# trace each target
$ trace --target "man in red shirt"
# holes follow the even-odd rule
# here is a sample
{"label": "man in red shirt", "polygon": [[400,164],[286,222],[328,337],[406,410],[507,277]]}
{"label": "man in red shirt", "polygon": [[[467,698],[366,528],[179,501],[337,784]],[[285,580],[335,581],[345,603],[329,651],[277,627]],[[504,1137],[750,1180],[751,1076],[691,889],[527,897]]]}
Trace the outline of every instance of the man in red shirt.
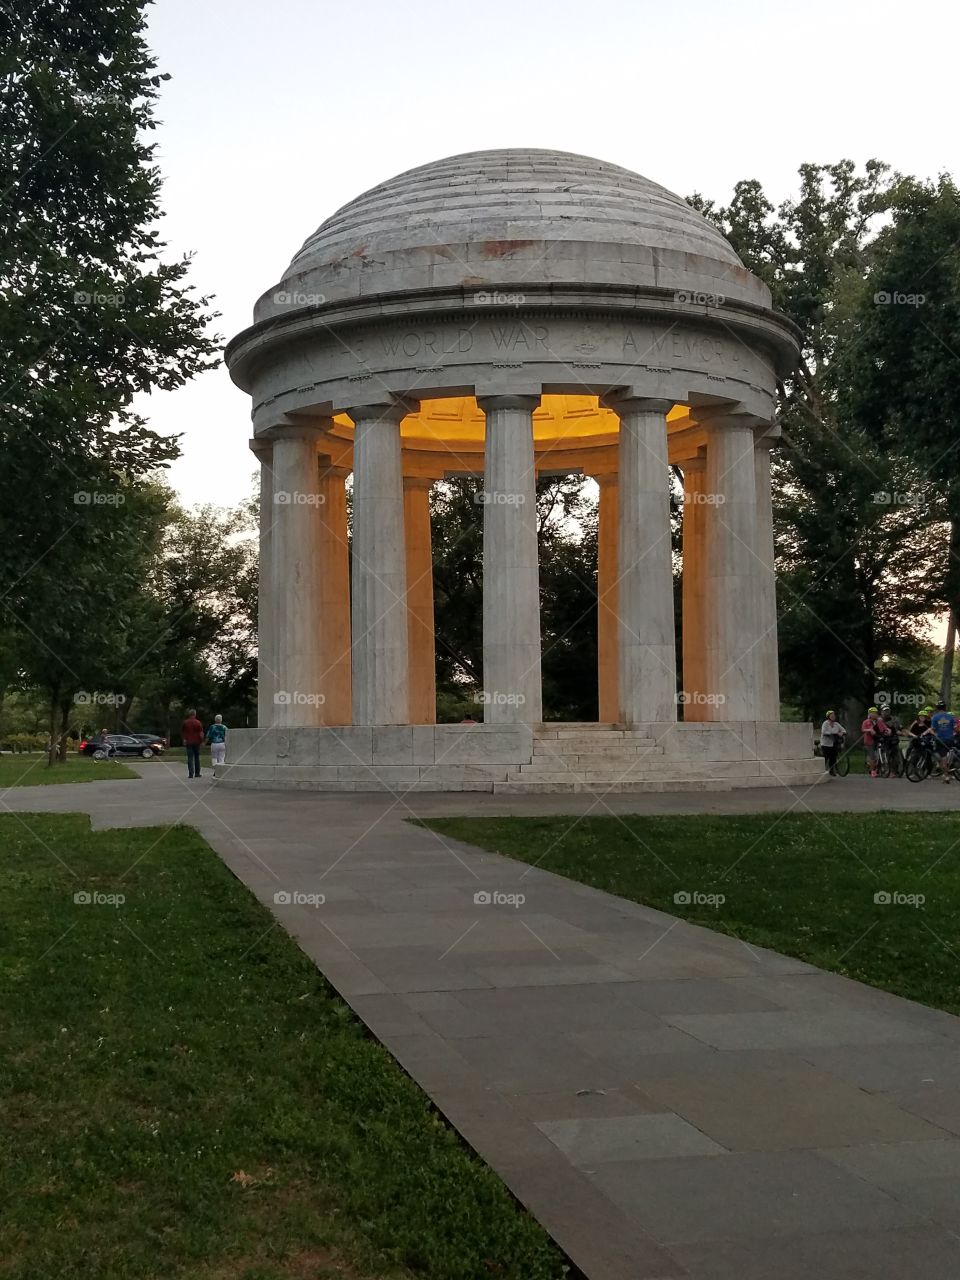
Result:
{"label": "man in red shirt", "polygon": [[189,778],[201,777],[200,759],[200,748],[204,738],[204,728],[201,722],[197,717],[195,710],[189,710],[181,728],[182,741],[186,751]]}

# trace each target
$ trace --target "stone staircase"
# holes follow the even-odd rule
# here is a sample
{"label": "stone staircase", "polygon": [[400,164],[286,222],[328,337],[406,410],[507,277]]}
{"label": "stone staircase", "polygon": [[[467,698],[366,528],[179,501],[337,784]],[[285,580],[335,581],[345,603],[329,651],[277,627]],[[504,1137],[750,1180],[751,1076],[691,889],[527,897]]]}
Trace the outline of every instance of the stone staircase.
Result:
{"label": "stone staircase", "polygon": [[497,781],[492,789],[499,794],[562,792],[627,793],[631,792],[726,790],[739,786],[771,786],[819,780],[823,763],[808,759],[764,764],[755,759],[717,760],[679,757],[642,731],[604,724],[543,725],[534,730],[532,761],[509,768],[505,781]]}

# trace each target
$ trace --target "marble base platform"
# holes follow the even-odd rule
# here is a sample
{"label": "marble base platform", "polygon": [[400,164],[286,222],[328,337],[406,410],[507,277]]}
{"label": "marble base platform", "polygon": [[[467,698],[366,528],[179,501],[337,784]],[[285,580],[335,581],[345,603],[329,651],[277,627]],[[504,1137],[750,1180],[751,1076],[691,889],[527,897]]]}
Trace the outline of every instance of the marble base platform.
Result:
{"label": "marble base platform", "polygon": [[268,790],[288,789],[338,792],[477,791],[498,793],[577,792],[711,791],[745,787],[814,784],[824,777],[823,762],[813,755],[813,728],[805,723],[731,722],[623,725],[552,722],[541,725],[456,725],[283,728],[232,730],[229,741],[229,762],[219,774],[224,786]]}

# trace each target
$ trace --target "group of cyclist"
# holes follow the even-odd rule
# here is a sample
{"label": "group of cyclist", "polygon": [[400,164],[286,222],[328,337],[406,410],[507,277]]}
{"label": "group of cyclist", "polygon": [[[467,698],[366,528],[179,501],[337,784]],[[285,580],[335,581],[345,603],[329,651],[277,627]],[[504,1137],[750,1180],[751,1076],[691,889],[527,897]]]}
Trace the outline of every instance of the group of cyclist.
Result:
{"label": "group of cyclist", "polygon": [[[960,717],[947,709],[945,702],[941,700],[933,707],[926,707],[919,711],[906,731],[914,749],[919,752],[929,752],[931,763],[935,755],[943,783],[950,783],[955,751],[960,753]],[[878,766],[880,754],[887,751],[889,757],[899,761],[902,725],[890,707],[871,706],[860,728],[866,755],[868,771],[873,779],[881,775]],[[838,757],[847,734],[846,729],[840,724],[834,711],[829,710],[821,728],[820,744],[827,771],[836,777]]]}

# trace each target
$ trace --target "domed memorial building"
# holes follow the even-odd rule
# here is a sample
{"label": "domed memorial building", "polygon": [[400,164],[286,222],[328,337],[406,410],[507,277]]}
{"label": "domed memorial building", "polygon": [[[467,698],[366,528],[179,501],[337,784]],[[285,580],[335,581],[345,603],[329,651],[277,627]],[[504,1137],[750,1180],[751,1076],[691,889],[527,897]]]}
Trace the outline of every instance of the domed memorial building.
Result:
{"label": "domed memorial building", "polygon": [[[310,236],[225,353],[231,377],[252,398],[253,450],[261,464],[259,729],[233,730],[227,783],[328,789],[631,790],[816,781],[809,725],[780,723],[770,473],[776,382],[796,359],[797,335],[718,230],[675,194],[619,166],[558,151],[512,149],[457,155],[403,173],[349,202]],[[543,723],[535,479],[558,472],[594,477],[599,484],[598,680],[600,725]],[[483,480],[483,725],[436,725],[430,495],[433,483],[460,475]],[[676,647],[669,493],[671,464],[683,470],[682,653]],[[352,473],[352,546],[348,547],[346,483]]]}

